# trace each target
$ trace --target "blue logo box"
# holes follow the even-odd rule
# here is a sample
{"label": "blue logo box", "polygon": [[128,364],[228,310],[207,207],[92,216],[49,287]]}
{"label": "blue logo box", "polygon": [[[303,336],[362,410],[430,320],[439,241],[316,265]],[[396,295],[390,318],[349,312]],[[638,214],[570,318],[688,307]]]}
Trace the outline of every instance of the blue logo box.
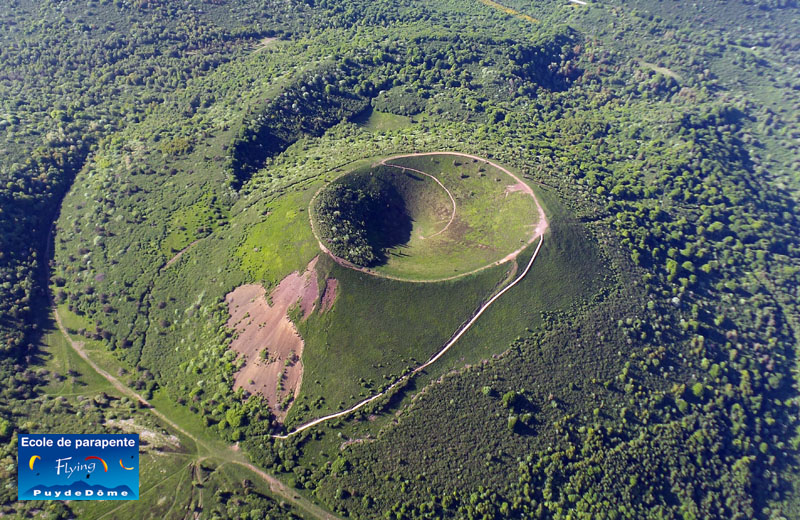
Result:
{"label": "blue logo box", "polygon": [[139,434],[106,434],[102,435],[60,434],[19,434],[18,439],[18,500],[139,500]]}

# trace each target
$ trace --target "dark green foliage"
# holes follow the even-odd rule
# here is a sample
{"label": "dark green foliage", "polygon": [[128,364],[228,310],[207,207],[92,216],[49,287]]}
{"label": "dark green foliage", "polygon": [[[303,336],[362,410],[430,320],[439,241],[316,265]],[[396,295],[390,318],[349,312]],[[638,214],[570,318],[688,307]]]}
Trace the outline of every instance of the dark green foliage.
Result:
{"label": "dark green foliage", "polygon": [[384,261],[385,256],[384,249],[407,242],[411,231],[411,221],[402,196],[391,183],[368,172],[351,173],[320,191],[315,198],[313,211],[318,233],[334,254],[357,265],[369,267]]}
{"label": "dark green foliage", "polygon": [[325,190],[318,198],[318,205],[315,210],[319,225],[321,235],[330,246],[331,251],[338,256],[358,265],[369,266],[376,262],[377,256],[375,248],[369,243],[367,236],[366,221],[373,219],[376,209],[380,210],[380,202],[382,198],[379,193],[372,193],[343,186],[335,186],[329,190]]}
{"label": "dark green foliage", "polygon": [[228,150],[228,162],[226,167],[231,177],[231,186],[238,190],[266,160],[279,154],[303,136],[319,137],[330,127],[364,110],[369,102],[363,96],[350,94],[341,89],[346,85],[350,87],[355,80],[348,69],[324,68],[294,84],[257,114],[248,114]]}
{"label": "dark green foliage", "polygon": [[[551,88],[563,88],[576,73],[567,61],[573,53],[569,44],[575,39],[568,31],[556,29],[553,36],[542,36],[540,44],[519,46],[508,49],[509,41],[495,41],[472,35],[467,37],[435,36],[418,37],[404,48],[387,44],[376,54],[356,53],[334,65],[326,65],[303,77],[283,91],[280,96],[247,115],[228,149],[228,161],[226,166],[232,187],[238,190],[270,158],[279,154],[303,136],[320,136],[327,129],[364,111],[370,102],[379,110],[402,115],[415,115],[425,107],[425,99],[441,87],[463,87],[475,91],[508,90],[498,78],[490,81],[493,85],[472,80],[479,74],[480,65],[491,63],[514,74],[523,86]],[[413,81],[418,87],[414,88],[400,84],[391,88],[400,78]],[[463,67],[464,71],[457,80],[449,72],[454,67]],[[509,57],[516,67],[509,67]],[[407,76],[410,70],[414,70],[413,77]],[[506,91],[504,97],[514,93]]]}
{"label": "dark green foliage", "polygon": [[[546,32],[540,35],[536,44],[525,43],[513,45],[508,52],[511,61],[515,67],[511,70],[517,76],[550,90],[562,90],[567,89],[571,82],[580,76],[581,72],[573,62],[563,62],[564,58],[570,59],[574,54],[574,48],[578,43],[580,39],[575,31],[565,27],[556,27],[550,32]],[[555,61],[555,56],[561,56],[561,63]]]}

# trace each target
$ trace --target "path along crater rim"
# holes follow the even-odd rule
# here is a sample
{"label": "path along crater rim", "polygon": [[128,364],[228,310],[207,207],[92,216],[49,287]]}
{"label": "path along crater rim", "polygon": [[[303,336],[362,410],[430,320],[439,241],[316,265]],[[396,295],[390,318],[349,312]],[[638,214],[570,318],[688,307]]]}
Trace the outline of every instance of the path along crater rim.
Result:
{"label": "path along crater rim", "polygon": [[[530,196],[536,206],[538,220],[531,224],[534,230],[527,240],[516,249],[498,260],[491,262],[469,271],[453,275],[426,279],[410,278],[388,274],[370,268],[357,265],[333,253],[323,242],[315,225],[314,212],[314,204],[319,194],[329,186],[331,182],[353,173],[355,169],[343,172],[334,179],[319,188],[310,201],[308,212],[312,232],[321,250],[338,264],[344,267],[358,271],[371,276],[398,281],[417,283],[431,283],[448,281],[468,276],[492,267],[512,261],[525,249],[534,242],[547,231],[549,224],[543,208],[532,188],[518,176],[502,166],[486,158],[465,153],[445,151],[421,152],[395,155],[387,157],[372,165],[372,169],[379,166],[388,166],[424,174],[431,178],[445,191],[452,201],[453,209],[450,220],[437,234],[444,232],[452,224],[457,212],[456,202],[451,193],[439,178],[429,173],[410,167],[400,165],[386,164],[390,161],[406,158],[433,156],[449,156],[468,159],[491,166],[508,176],[514,181],[513,188],[509,192],[519,191]],[[425,238],[433,238],[432,234]]]}

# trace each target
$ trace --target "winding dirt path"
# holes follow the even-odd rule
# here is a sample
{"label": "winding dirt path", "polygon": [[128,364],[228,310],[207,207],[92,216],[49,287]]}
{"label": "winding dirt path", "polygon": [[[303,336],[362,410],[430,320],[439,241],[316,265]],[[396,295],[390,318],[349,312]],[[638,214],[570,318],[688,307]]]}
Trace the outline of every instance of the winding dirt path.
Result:
{"label": "winding dirt path", "polygon": [[337,520],[338,518],[312,503],[292,490],[282,482],[251,463],[241,459],[242,455],[231,446],[223,453],[194,436],[151,405],[146,399],[99,366],[89,357],[84,348],[84,342],[73,340],[63,323],[57,308],[53,305],[55,320],[59,329],[75,352],[95,371],[108,381],[116,389],[122,394],[139,402],[146,406],[149,411],[163,422],[190,439],[209,453],[213,453],[222,458],[228,463],[235,464],[248,469],[257,475],[268,484],[270,491],[291,503],[296,507],[321,520]]}
{"label": "winding dirt path", "polygon": [[[286,439],[324,422],[341,417],[349,414],[386,395],[401,384],[437,361],[467,332],[487,309],[509,290],[520,282],[529,272],[542,247],[544,236],[549,224],[544,210],[532,189],[518,177],[503,167],[491,161],[469,154],[453,152],[430,152],[401,155],[392,157],[383,160],[381,164],[389,166],[386,161],[399,158],[432,155],[453,155],[476,160],[484,162],[502,171],[517,181],[518,189],[530,195],[534,200],[537,208],[539,219],[533,236],[528,243],[499,261],[472,272],[452,277],[446,279],[458,278],[514,259],[529,245],[538,237],[539,242],[524,270],[511,282],[482,305],[478,309],[469,321],[459,328],[440,350],[427,361],[410,372],[402,376],[383,391],[364,400],[345,410],[315,419],[298,427],[291,432],[281,435],[272,435],[273,438]],[[332,254],[322,243],[318,238],[319,246],[339,264],[373,275],[393,279],[397,279],[390,276],[384,276],[356,266]],[[317,236],[316,232],[313,227],[313,219],[310,219],[313,233]],[[397,165],[391,165],[402,168]]]}
{"label": "winding dirt path", "polygon": [[[520,190],[529,195],[534,199],[537,209],[539,218],[534,238],[529,241],[528,244],[532,243],[536,237],[543,235],[549,225],[546,215],[541,205],[532,188],[515,174],[502,166],[490,160],[477,156],[469,154],[457,152],[420,152],[395,156],[385,159],[385,161],[401,158],[431,155],[453,155],[471,159],[491,165],[516,180],[521,189]],[[517,255],[523,249],[524,247],[517,251]]]}
{"label": "winding dirt path", "polygon": [[[520,191],[532,197],[537,208],[538,220],[536,227],[530,239],[522,246],[499,260],[473,270],[448,277],[432,279],[411,279],[380,273],[365,267],[356,265],[336,255],[324,245],[316,229],[310,208],[308,212],[311,228],[321,250],[341,266],[362,272],[371,276],[399,281],[415,283],[430,283],[448,281],[470,275],[515,259],[519,254],[539,237],[543,236],[549,226],[548,220],[541,204],[531,187],[507,169],[494,162],[484,158],[469,154],[457,152],[421,152],[394,156],[382,160],[379,164],[403,168],[428,175],[441,184],[435,177],[426,173],[397,165],[390,165],[385,163],[394,159],[435,155],[446,155],[457,156],[471,159],[491,165],[509,176],[516,181]],[[323,186],[313,195],[309,208],[313,207],[314,199],[325,186]]]}
{"label": "winding dirt path", "polygon": [[400,378],[384,390],[368,398],[345,410],[316,419],[302,425],[291,432],[283,435],[272,435],[273,438],[282,439],[287,439],[317,425],[330,420],[347,415],[386,395],[399,385],[434,363],[447,352],[494,302],[524,278],[529,271],[539,252],[543,243],[543,235],[540,240],[531,258],[522,273],[515,279],[480,307],[470,320],[456,331],[449,341],[434,355],[426,362]]}

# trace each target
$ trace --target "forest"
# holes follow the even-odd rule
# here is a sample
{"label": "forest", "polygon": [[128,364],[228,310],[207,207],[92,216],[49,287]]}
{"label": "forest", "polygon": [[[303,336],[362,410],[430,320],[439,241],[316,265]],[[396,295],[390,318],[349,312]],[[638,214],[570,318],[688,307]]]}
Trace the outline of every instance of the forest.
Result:
{"label": "forest", "polygon": [[[689,6],[644,0],[577,5],[549,2],[307,0],[290,4],[268,0],[114,1],[11,0],[0,7],[0,376],[1,514],[13,517],[100,517],[104,506],[16,501],[16,440],[18,433],[124,431],[131,423],[181,445],[155,444],[146,460],[167,459],[177,479],[152,483],[155,497],[130,506],[128,516],[183,517],[187,509],[214,518],[316,517],[306,503],[341,518],[792,518],[800,515],[800,437],[797,352],[800,341],[800,162],[797,76],[800,23],[796,2],[722,0]],[[258,395],[232,385],[242,361],[232,350],[225,295],[244,283],[259,283],[269,291],[319,253],[308,212],[321,224],[317,232],[335,254],[361,266],[381,261],[375,203],[398,199],[384,185],[344,183],[342,175],[393,154],[444,150],[476,154],[509,166],[542,196],[551,224],[530,279],[503,298],[454,353],[360,410],[281,440],[274,437],[325,411],[339,410],[384,388],[423,360],[406,353],[367,368],[339,367],[354,378],[346,393],[317,398],[311,389],[331,386],[315,371],[281,425]],[[69,340],[82,343],[95,363],[152,404],[149,410],[118,391],[73,352]],[[342,326],[324,314],[304,322],[295,308],[290,315],[313,348],[329,348],[319,330]],[[343,295],[369,302],[368,286],[321,262],[319,284],[338,276]],[[408,288],[385,289],[413,327],[425,321]],[[488,277],[442,288],[442,294],[497,289]],[[282,496],[243,467],[252,462],[293,491]],[[156,497],[177,485],[189,499],[160,505]],[[370,331],[363,332],[361,349],[369,350]],[[152,413],[168,415],[183,432]]]}
{"label": "forest", "polygon": [[320,236],[328,244],[335,255],[357,265],[368,267],[381,261],[385,255],[384,249],[393,244],[407,241],[410,231],[411,222],[402,197],[391,183],[370,172],[364,173],[355,172],[348,175],[347,179],[338,181],[331,187],[320,191],[316,196],[312,208]]}

